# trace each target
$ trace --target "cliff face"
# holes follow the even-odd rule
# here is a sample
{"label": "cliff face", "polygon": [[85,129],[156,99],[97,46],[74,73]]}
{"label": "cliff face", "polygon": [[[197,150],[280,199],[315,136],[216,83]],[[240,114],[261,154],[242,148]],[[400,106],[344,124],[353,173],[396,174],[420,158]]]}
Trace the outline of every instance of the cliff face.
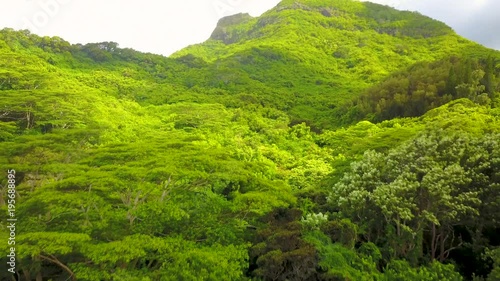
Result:
{"label": "cliff face", "polygon": [[234,43],[237,39],[237,34],[232,32],[228,32],[228,27],[229,27],[241,24],[253,18],[247,13],[240,13],[234,15],[228,16],[220,19],[217,25],[210,38],[211,39],[223,41],[225,44],[229,44]]}

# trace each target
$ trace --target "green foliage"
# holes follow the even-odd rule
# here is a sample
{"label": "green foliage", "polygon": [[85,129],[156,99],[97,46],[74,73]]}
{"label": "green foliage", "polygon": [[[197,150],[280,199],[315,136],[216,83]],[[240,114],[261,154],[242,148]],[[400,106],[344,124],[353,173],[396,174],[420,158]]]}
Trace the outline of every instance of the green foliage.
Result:
{"label": "green foliage", "polygon": [[300,211],[295,209],[278,209],[264,217],[264,222],[268,224],[268,227],[263,227],[257,234],[255,243],[250,252],[250,257],[257,268],[250,274],[268,280],[310,280],[315,278],[317,262],[316,257],[316,251],[313,246],[302,239],[301,234],[301,226],[296,220],[301,216]]}
{"label": "green foliage", "polygon": [[[480,240],[490,237],[489,231],[495,231],[499,226],[490,220],[497,221],[495,212],[492,208],[497,205],[498,191],[497,176],[498,132],[498,120],[490,115],[480,113],[483,109],[473,105],[471,102],[457,101],[427,114],[422,119],[430,129],[395,148],[383,153],[367,151],[361,161],[352,163],[350,172],[346,173],[335,185],[329,197],[330,202],[339,210],[338,216],[349,218],[359,225],[362,240],[373,242],[383,249],[382,254],[385,260],[407,257],[413,265],[424,259],[445,261],[455,249],[471,247],[484,250],[484,245]],[[470,127],[459,122],[475,122]]]}
{"label": "green foliage", "polygon": [[357,116],[350,117],[346,112],[344,118],[351,118],[355,121],[366,118],[373,121],[380,121],[387,120],[397,117],[411,117],[420,116],[432,109],[459,98],[467,98],[481,105],[491,105],[494,98],[494,85],[500,83],[500,72],[495,72],[492,68],[493,58],[474,60],[467,58],[451,57],[451,58],[434,62],[425,62],[414,65],[403,71],[393,74],[381,83],[367,90],[355,100],[356,107],[359,111]]}
{"label": "green foliage", "polygon": [[373,262],[377,263],[382,259],[382,255],[379,249],[374,243],[370,242],[365,242],[367,243],[363,243],[359,248],[358,251],[360,254],[371,258]]}
{"label": "green foliage", "polygon": [[496,280],[500,278],[500,252],[499,248],[492,250],[488,250],[486,253],[488,257],[492,259],[494,263],[493,266],[494,266],[492,271],[491,272],[488,276],[487,280],[489,281],[492,280]]}
{"label": "green foliage", "polygon": [[377,270],[374,262],[362,256],[357,255],[355,251],[347,248],[337,243],[332,244],[329,238],[320,232],[312,232],[307,235],[305,239],[317,247],[320,258],[319,265],[322,273],[317,280],[380,280],[380,274]]}
{"label": "green foliage", "polygon": [[358,226],[347,219],[343,219],[339,221],[335,220],[322,225],[321,230],[332,239],[333,242],[340,243],[344,247],[349,249],[353,249],[355,245],[357,239],[358,231]]}
{"label": "green foliage", "polygon": [[[222,19],[209,41],[191,46],[168,58],[123,48],[113,41],[74,46],[58,37],[41,37],[25,31],[0,30],[0,170],[16,169],[17,273],[27,280],[346,280],[461,280],[450,264],[455,264],[465,278],[496,278],[498,238],[499,156],[498,139],[500,130],[498,53],[463,39],[445,25],[418,14],[358,1],[286,0],[257,19],[244,14]],[[5,222],[8,204],[7,178],[0,179],[0,220]],[[0,239],[9,237],[5,227],[0,228]],[[1,280],[12,278],[5,271],[0,273]]]}
{"label": "green foliage", "polygon": [[[377,114],[376,121],[389,119],[398,116],[418,116],[430,109],[446,103],[453,98],[445,93],[441,82],[445,80],[453,60],[457,60],[453,55],[466,58],[471,50],[479,54],[480,60],[498,58],[498,54],[461,39],[446,25],[416,13],[398,11],[388,7],[370,3],[362,3],[355,1],[282,1],[277,7],[254,19],[237,15],[221,20],[211,39],[201,44],[191,46],[172,55],[177,59],[188,56],[208,63],[207,71],[197,68],[195,73],[191,72],[186,84],[205,88],[218,87],[231,93],[256,92],[265,93],[258,100],[269,100],[271,105],[287,112],[296,123],[305,122],[314,127],[331,128]],[[357,104],[358,116],[350,116],[347,111],[351,110],[350,100],[357,99],[361,92],[367,92]],[[400,92],[385,83],[378,87],[378,83],[393,78],[386,83],[403,85],[410,79],[414,84]],[[488,80],[490,90],[497,82],[498,73],[494,73],[490,63]],[[400,95],[402,109],[390,104],[396,94]],[[407,67],[411,73],[398,73]],[[482,104],[488,100],[481,98]]]}
{"label": "green foliage", "polygon": [[385,272],[386,280],[422,280],[420,281],[428,280],[432,280],[439,281],[437,280],[458,281],[463,280],[459,273],[455,272],[453,265],[444,265],[438,262],[434,262],[429,265],[431,266],[414,269],[409,266],[407,262],[398,260],[393,262],[389,264]]}
{"label": "green foliage", "polygon": [[[246,268],[248,258],[245,247],[225,246],[215,244],[209,247],[199,247],[194,243],[187,242],[181,238],[154,238],[143,235],[125,237],[123,240],[104,244],[91,245],[84,250],[84,256],[95,265],[100,265],[100,269],[105,265],[109,273],[105,280],[114,280],[118,278],[123,278],[127,279],[140,276],[154,280],[239,280]],[[92,273],[98,271],[99,267],[87,268],[80,264],[72,264],[79,280],[92,280]]]}

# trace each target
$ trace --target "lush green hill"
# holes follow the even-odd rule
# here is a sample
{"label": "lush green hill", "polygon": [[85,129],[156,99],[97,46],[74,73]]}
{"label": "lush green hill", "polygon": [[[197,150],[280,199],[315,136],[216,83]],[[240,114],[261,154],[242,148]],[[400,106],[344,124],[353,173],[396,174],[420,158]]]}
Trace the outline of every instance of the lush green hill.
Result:
{"label": "lush green hill", "polygon": [[330,127],[334,124],[339,125],[338,118],[330,118],[342,114],[339,105],[385,79],[394,72],[403,70],[417,63],[432,62],[454,56],[463,57],[475,52],[485,59],[494,52],[458,36],[446,25],[419,14],[410,12],[401,12],[382,5],[345,0],[341,1],[283,1],[276,7],[257,18],[241,15],[237,15],[221,20],[209,41],[180,50],[172,57],[197,59],[208,63],[207,72],[199,71],[189,77],[186,86],[217,87],[234,93],[259,91],[258,96],[263,93],[272,105],[289,113],[296,122],[304,121],[316,127]]}
{"label": "lush green hill", "polygon": [[[498,53],[457,36],[448,26],[416,13],[402,12],[375,4],[345,0],[339,1],[284,1],[257,19],[244,14],[222,19],[208,42],[186,48],[169,58],[119,48],[114,41],[74,46],[60,38],[39,37],[27,31],[0,30],[0,171],[1,247],[4,257],[15,247],[17,280],[437,280],[499,280],[499,247],[500,130]],[[17,219],[15,245],[8,244],[7,220],[12,209]],[[16,280],[8,271],[0,271],[1,280]],[[15,191],[8,186],[15,180]]]}

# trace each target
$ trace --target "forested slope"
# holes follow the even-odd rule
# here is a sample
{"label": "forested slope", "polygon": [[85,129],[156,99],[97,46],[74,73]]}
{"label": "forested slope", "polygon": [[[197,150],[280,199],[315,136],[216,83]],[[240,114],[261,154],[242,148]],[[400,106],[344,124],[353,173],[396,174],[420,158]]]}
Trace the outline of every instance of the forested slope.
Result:
{"label": "forested slope", "polygon": [[[442,61],[466,59],[486,61],[490,55],[499,58],[498,53],[456,35],[454,31],[444,24],[414,12],[401,12],[385,6],[348,0],[336,1],[283,1],[276,7],[256,19],[240,14],[222,20],[208,41],[183,49],[172,56],[177,58],[208,63],[208,72],[198,70],[187,78],[186,86],[204,87],[217,87],[233,94],[244,91],[260,98],[265,92],[266,103],[287,112],[295,122],[305,122],[311,126],[323,128],[349,124],[360,119],[355,113],[345,112],[352,109],[352,99],[397,72],[410,68],[412,74],[434,75],[425,65]],[[488,73],[498,76],[498,68]],[[426,81],[427,77],[417,77],[418,81]],[[446,76],[451,64],[447,64]]]}
{"label": "forested slope", "polygon": [[[223,19],[207,42],[187,48],[168,58],[121,48],[113,41],[74,46],[60,38],[39,37],[26,31],[0,30],[0,168],[2,172],[0,200],[2,230],[0,240],[8,241],[7,223],[9,205],[7,171],[16,170],[16,273],[20,280],[458,280],[500,280],[499,219],[500,160],[499,53],[459,37],[446,25],[415,13],[401,12],[380,5],[348,1],[284,1],[257,19],[242,15]],[[1,280],[16,280],[8,271],[0,271]],[[11,246],[1,242],[2,253],[8,253]]]}

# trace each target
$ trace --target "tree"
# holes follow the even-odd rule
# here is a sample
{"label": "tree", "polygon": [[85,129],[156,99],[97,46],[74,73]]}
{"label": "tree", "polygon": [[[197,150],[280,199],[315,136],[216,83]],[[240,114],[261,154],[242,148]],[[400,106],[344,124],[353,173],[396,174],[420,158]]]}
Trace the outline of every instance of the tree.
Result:
{"label": "tree", "polygon": [[38,233],[28,233],[19,235],[16,240],[16,244],[19,244],[19,254],[20,264],[18,272],[28,280],[32,280],[32,276],[35,276],[36,280],[42,280],[43,272],[42,263],[48,263],[59,268],[60,273],[59,276],[65,276],[67,279],[76,280],[75,274],[70,268],[68,264],[62,261],[69,260],[73,258],[77,258],[81,253],[82,248],[91,240],[87,234],[70,233],[40,232]]}
{"label": "tree", "polygon": [[456,96],[456,87],[458,82],[457,79],[458,79],[455,71],[455,67],[453,66],[451,66],[449,72],[448,77],[446,81],[446,94],[453,95],[451,96]]}
{"label": "tree", "polygon": [[495,90],[494,82],[495,74],[494,64],[495,64],[493,57],[489,56],[487,60],[486,59],[486,64],[484,68],[485,74],[482,80],[482,84],[485,86],[485,90],[488,94],[491,99],[493,99]]}
{"label": "tree", "polygon": [[250,251],[251,265],[255,268],[251,275],[268,280],[314,280],[316,273],[317,260],[316,255],[316,251],[312,245],[302,239],[301,226],[298,220],[301,216],[301,210],[293,209],[278,208],[262,219],[270,226],[261,228],[258,232],[255,243]]}
{"label": "tree", "polygon": [[470,83],[462,83],[456,87],[457,95],[463,98],[468,98],[471,100],[480,104],[488,104],[492,101],[489,98],[487,93],[484,93],[485,89],[485,85],[481,85],[481,79],[483,79],[485,72],[479,69],[472,72],[471,77]]}
{"label": "tree", "polygon": [[[365,239],[384,244],[393,257],[404,257],[413,255],[420,259],[425,253],[433,260],[445,261],[449,256],[451,251],[463,244],[463,240],[453,228],[459,225],[466,227],[479,216],[483,193],[494,188],[487,174],[492,172],[487,169],[478,169],[491,165],[493,158],[488,151],[478,145],[486,139],[476,140],[465,134],[442,131],[430,131],[391,151],[386,155],[368,151],[361,161],[352,164],[352,171],[348,173],[334,186],[329,198],[330,202],[339,208],[341,214],[348,217],[366,229]],[[478,185],[479,179],[487,182]]]}

